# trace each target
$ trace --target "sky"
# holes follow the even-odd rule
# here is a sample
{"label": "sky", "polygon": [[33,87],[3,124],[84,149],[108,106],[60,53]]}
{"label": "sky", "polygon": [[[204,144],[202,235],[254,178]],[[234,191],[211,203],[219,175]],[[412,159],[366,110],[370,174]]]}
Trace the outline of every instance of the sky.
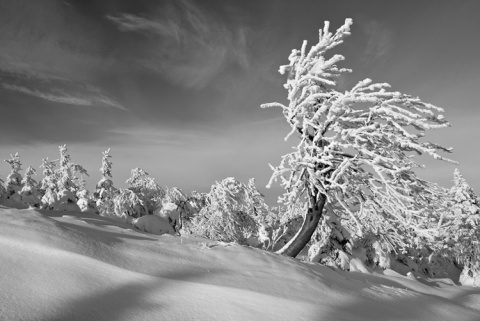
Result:
{"label": "sky", "polygon": [[[480,135],[480,44],[478,40],[480,1],[370,1],[190,0],[76,0],[54,1],[0,0],[0,159],[7,159],[16,152],[20,154],[24,169],[31,164],[41,174],[39,167],[43,158],[57,159],[59,145],[67,144],[72,161],[85,167],[91,176],[86,179],[91,189],[99,179],[102,152],[111,147],[114,185],[123,188],[132,168],[141,167],[162,186],[177,186],[184,190],[207,192],[213,183],[232,176],[246,183],[251,176],[272,205],[282,189],[278,185],[265,189],[272,172],[268,164],[278,165],[282,155],[291,151],[292,141],[283,141],[289,129],[279,109],[260,109],[261,104],[275,101],[286,102],[285,77],[278,73],[278,66],[287,63],[291,50],[300,47],[304,39],[313,45],[325,20],[331,21],[331,30],[336,30],[348,17],[353,19],[352,35],[336,50],[347,58],[340,66],[353,69],[353,73],[341,81],[345,89],[365,78],[390,83],[392,88],[443,108],[452,127],[427,133],[427,139],[455,150],[447,156],[457,161],[459,165],[427,160],[425,168],[418,175],[447,187],[452,186],[453,168],[458,167],[471,186],[480,194],[480,151],[477,146]],[[0,179],[9,174],[8,164],[1,162]]]}

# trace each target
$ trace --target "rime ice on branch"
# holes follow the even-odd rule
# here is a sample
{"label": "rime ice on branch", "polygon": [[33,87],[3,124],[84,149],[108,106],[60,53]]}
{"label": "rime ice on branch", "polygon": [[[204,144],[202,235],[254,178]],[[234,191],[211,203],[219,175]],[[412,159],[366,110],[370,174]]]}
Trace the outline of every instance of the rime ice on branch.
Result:
{"label": "rime ice on branch", "polygon": [[290,63],[280,67],[279,73],[289,76],[284,86],[288,92],[289,106],[279,103],[263,104],[261,108],[280,107],[292,130],[285,139],[296,133],[300,140],[292,152],[282,157],[281,165],[272,168],[273,174],[268,186],[279,180],[286,193],[278,200],[289,206],[300,200],[308,200],[312,211],[322,197],[329,203],[339,204],[343,209],[342,221],[359,236],[366,230],[375,230],[376,226],[364,226],[365,208],[376,208],[369,214],[379,216],[380,221],[388,221],[390,225],[412,230],[424,237],[431,237],[435,231],[423,228],[421,222],[425,214],[426,196],[435,192],[432,184],[417,177],[413,170],[424,167],[415,160],[415,155],[429,155],[435,159],[449,161],[438,153],[452,150],[422,139],[428,129],[448,128],[449,124],[441,114],[442,109],[417,98],[391,90],[387,83],[374,83],[369,79],[362,80],[350,90],[342,92],[335,89],[337,85],[336,78],[350,71],[336,65],[345,58],[340,54],[329,58],[324,57],[327,51],[341,44],[350,33],[351,19],[346,19],[345,24],[334,33],[329,32],[329,22],[319,33],[319,41],[308,50],[306,40],[300,50],[293,50],[289,58]]}

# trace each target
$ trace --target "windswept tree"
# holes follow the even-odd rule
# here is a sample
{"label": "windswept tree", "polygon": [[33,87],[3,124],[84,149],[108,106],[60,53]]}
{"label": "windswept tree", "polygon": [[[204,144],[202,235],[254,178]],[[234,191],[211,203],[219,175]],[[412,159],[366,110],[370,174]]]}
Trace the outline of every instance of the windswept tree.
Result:
{"label": "windswept tree", "polygon": [[279,107],[292,130],[285,139],[294,134],[298,135],[299,141],[292,152],[282,157],[280,165],[272,168],[273,174],[268,186],[279,180],[286,192],[280,199],[287,207],[303,201],[308,203],[302,227],[298,232],[278,253],[294,257],[301,251],[310,240],[323,214],[325,203],[341,206],[341,223],[351,226],[355,235],[361,235],[368,227],[363,219],[366,208],[375,208],[368,213],[378,218],[369,222],[386,222],[395,228],[407,230],[420,237],[433,238],[436,231],[423,227],[428,199],[435,196],[435,191],[430,183],[418,177],[415,170],[424,167],[416,161],[415,155],[427,155],[439,160],[446,160],[437,151],[450,152],[448,148],[427,141],[423,138],[427,130],[449,127],[448,123],[441,114],[442,109],[411,96],[390,90],[387,83],[374,83],[369,79],[362,80],[350,90],[339,90],[335,79],[351,70],[337,67],[338,63],[345,59],[341,54],[326,58],[326,52],[341,44],[346,36],[350,35],[351,19],[346,19],[345,24],[334,33],[329,31],[329,22],[319,33],[319,42],[308,50],[306,40],[300,50],[293,50],[289,58],[290,63],[280,67],[279,73],[287,75],[288,106],[278,102],[261,105],[263,108]]}

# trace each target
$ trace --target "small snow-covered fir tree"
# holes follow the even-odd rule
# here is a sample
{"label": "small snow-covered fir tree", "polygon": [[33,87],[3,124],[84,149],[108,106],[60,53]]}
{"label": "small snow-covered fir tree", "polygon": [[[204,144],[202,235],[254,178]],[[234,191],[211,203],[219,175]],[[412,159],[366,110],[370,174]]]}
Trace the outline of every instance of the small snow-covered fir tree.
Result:
{"label": "small snow-covered fir tree", "polygon": [[74,185],[74,190],[76,195],[77,193],[86,189],[86,181],[84,175],[89,177],[89,175],[86,169],[82,166],[81,165],[72,163],[71,165],[72,181]]}
{"label": "small snow-covered fir tree", "polygon": [[352,227],[352,234],[359,237],[367,230],[376,228],[366,226],[362,220],[364,204],[371,202],[378,210],[369,214],[380,217],[372,222],[383,220],[409,231],[421,238],[434,238],[435,230],[424,227],[425,217],[429,215],[426,205],[430,196],[436,194],[428,182],[419,178],[414,170],[423,167],[413,157],[418,154],[429,155],[435,159],[450,161],[441,156],[438,151],[451,152],[448,148],[423,140],[426,130],[449,127],[449,124],[441,114],[442,109],[408,95],[389,90],[389,85],[385,83],[374,83],[369,79],[362,80],[350,90],[339,92],[335,79],[351,70],[336,66],[344,57],[337,54],[329,58],[325,56],[328,51],[341,44],[350,33],[351,19],[346,19],[345,24],[334,33],[329,32],[329,22],[319,33],[319,42],[307,50],[307,41],[304,42],[300,50],[293,50],[289,58],[290,64],[280,67],[280,73],[289,76],[284,86],[288,92],[289,104],[275,103],[265,104],[261,107],[280,107],[291,131],[286,138],[294,134],[298,135],[299,141],[292,152],[284,156],[278,168],[272,166],[273,174],[268,186],[279,179],[286,192],[279,200],[288,206],[299,202],[307,202],[308,206],[302,226],[297,234],[278,253],[295,257],[309,242],[322,217],[325,203],[342,206],[341,223]]}
{"label": "small snow-covered fir tree", "polygon": [[[99,170],[101,173],[102,177],[99,182],[98,182],[96,187],[97,191],[101,194],[102,189],[106,191],[112,188],[113,186],[112,177],[113,177],[111,172],[112,168],[112,161],[110,160],[112,157],[110,154],[110,147],[109,149],[103,152],[102,153],[103,157],[102,158],[102,165],[100,169]],[[102,198],[102,195],[99,195],[100,198]]]}
{"label": "small snow-covered fir tree", "polygon": [[113,203],[114,192],[116,191],[115,187],[113,186],[111,169],[112,171],[112,164],[110,152],[110,148],[103,152],[102,162],[102,166],[99,170],[102,176],[100,180],[97,184],[95,194],[97,210],[102,213],[111,212],[114,210]]}
{"label": "small snow-covered fir tree", "polygon": [[21,196],[19,193],[23,186],[22,181],[22,175],[18,172],[22,170],[21,166],[22,166],[20,159],[20,155],[16,152],[15,155],[10,155],[12,159],[3,160],[11,166],[11,170],[10,174],[6,177],[6,188],[7,198],[17,202],[21,202]]}
{"label": "small snow-covered fir tree", "polygon": [[55,171],[56,164],[55,163],[57,160],[50,161],[47,156],[47,158],[43,159],[40,168],[44,168],[42,172],[44,176],[40,182],[40,189],[43,193],[41,200],[44,208],[49,209],[53,209],[54,205],[57,201],[58,183],[58,178]]}
{"label": "small snow-covered fir tree", "polygon": [[450,249],[451,253],[458,262],[464,266],[461,278],[462,284],[480,286],[480,206],[479,199],[467,182],[458,169],[454,170],[454,184],[449,193],[451,205],[449,215],[444,219],[449,222],[446,235],[446,246]]}
{"label": "small snow-covered fir tree", "polygon": [[76,194],[80,187],[75,182],[77,179],[74,173],[79,172],[85,175],[86,171],[79,165],[71,163],[71,159],[66,145],[64,145],[59,147],[60,156],[59,163],[59,168],[54,172],[58,179],[57,184],[58,189],[57,194],[57,201],[54,207],[55,210],[76,211],[81,211],[77,204],[78,199]]}
{"label": "small snow-covered fir tree", "polygon": [[19,193],[22,197],[22,202],[30,207],[40,207],[41,202],[38,196],[39,195],[38,186],[37,182],[32,178],[32,175],[37,175],[36,171],[33,167],[29,166],[25,172],[24,176],[21,182],[23,186]]}
{"label": "small snow-covered fir tree", "polygon": [[59,167],[56,171],[56,173],[59,178],[59,184],[62,188],[70,191],[74,191],[74,185],[72,181],[71,163],[70,159],[71,159],[70,155],[68,154],[68,150],[66,145],[61,145],[63,146],[59,146],[59,151],[60,155],[59,162]]}

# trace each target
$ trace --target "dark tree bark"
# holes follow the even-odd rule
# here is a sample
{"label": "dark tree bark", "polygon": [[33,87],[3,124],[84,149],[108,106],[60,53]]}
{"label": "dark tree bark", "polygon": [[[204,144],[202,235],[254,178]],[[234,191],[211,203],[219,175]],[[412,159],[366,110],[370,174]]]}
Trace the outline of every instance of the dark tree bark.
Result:
{"label": "dark tree bark", "polygon": [[302,225],[300,229],[294,237],[284,246],[279,250],[276,253],[292,257],[296,257],[301,250],[307,245],[311,238],[323,214],[323,210],[326,200],[326,195],[317,192],[317,195],[313,196],[311,202],[310,201],[311,207],[307,211]]}

